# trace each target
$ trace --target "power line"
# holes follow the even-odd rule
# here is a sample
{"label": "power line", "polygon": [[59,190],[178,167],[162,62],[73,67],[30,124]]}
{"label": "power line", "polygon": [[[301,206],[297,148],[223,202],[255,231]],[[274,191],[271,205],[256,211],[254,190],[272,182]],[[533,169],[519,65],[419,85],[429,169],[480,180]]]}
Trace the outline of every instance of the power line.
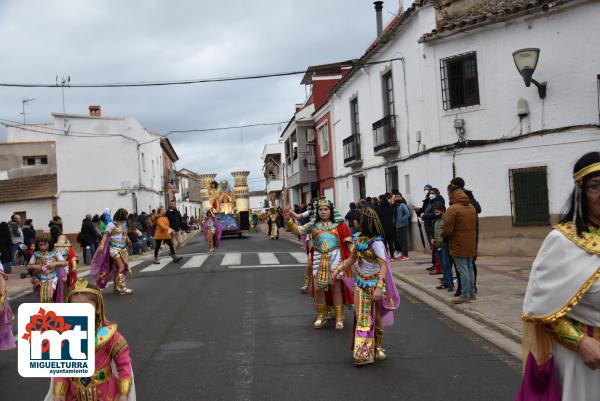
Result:
{"label": "power line", "polygon": [[43,125],[31,124],[26,125],[10,120],[0,118],[0,125],[7,127],[11,127],[27,131],[51,135],[67,137],[90,138],[119,137],[134,141],[140,145],[151,143],[174,134],[187,133],[204,133],[235,129],[256,127],[263,126],[272,126],[286,124],[287,121],[278,122],[256,123],[244,125],[227,126],[185,130],[173,130],[164,135],[160,135],[156,138],[146,142],[140,142],[129,136],[121,134],[102,134],[69,130],[65,135],[64,130]]}
{"label": "power line", "polygon": [[[130,82],[102,83],[89,83],[75,84],[64,81],[57,81],[53,84],[33,83],[14,83],[0,82],[0,87],[46,88],[68,87],[69,88],[107,88],[130,87],[147,87],[162,86],[185,85],[207,83],[237,81],[250,80],[297,75],[307,73],[307,69],[290,71],[237,76],[194,79],[162,81]],[[384,60],[360,63],[355,60],[351,62],[353,67],[359,66],[361,67],[401,60],[403,58],[392,58]],[[327,71],[331,71],[332,65],[315,67],[310,69],[311,72]]]}

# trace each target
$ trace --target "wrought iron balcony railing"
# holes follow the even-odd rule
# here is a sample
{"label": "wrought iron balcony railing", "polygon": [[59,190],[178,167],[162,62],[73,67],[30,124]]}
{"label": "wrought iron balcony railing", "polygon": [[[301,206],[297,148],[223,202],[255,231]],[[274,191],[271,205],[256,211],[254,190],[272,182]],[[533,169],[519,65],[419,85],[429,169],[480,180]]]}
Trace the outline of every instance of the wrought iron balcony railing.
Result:
{"label": "wrought iron balcony railing", "polygon": [[361,154],[361,149],[360,134],[353,134],[343,140],[343,144],[344,166],[350,166],[362,163]]}
{"label": "wrought iron balcony railing", "polygon": [[374,137],[374,151],[375,155],[381,155],[392,152],[397,152],[399,149],[399,143],[397,139],[397,134],[396,115],[389,115],[374,123],[372,126]]}

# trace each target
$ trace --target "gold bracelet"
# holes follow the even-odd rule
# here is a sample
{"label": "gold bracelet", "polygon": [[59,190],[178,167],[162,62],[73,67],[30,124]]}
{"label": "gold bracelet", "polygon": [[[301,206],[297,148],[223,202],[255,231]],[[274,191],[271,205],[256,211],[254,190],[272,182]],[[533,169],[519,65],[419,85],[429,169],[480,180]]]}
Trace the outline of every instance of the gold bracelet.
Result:
{"label": "gold bracelet", "polygon": [[58,382],[54,381],[53,386],[53,394],[56,395],[64,396],[67,394],[68,388],[68,382]]}
{"label": "gold bracelet", "polygon": [[581,331],[576,322],[566,317],[561,317],[546,326],[551,332],[555,340],[564,347],[573,351],[577,352],[581,342],[585,336],[585,333]]}
{"label": "gold bracelet", "polygon": [[385,288],[384,287],[384,282],[381,278],[380,281],[379,279],[376,285],[376,288],[381,289]]}
{"label": "gold bracelet", "polygon": [[129,379],[124,379],[119,381],[118,385],[119,389],[119,394],[122,395],[129,395],[132,385],[132,380],[128,378]]}

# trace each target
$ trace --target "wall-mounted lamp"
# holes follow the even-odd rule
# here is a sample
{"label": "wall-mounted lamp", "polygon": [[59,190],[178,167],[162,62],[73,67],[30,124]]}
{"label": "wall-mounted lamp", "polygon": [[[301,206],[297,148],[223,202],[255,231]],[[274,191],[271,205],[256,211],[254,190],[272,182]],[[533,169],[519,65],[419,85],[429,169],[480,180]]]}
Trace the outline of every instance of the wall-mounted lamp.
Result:
{"label": "wall-mounted lamp", "polygon": [[532,82],[538,89],[538,93],[541,99],[545,99],[546,95],[547,82],[540,83],[535,80],[532,77],[537,65],[540,53],[540,49],[536,48],[526,48],[513,52],[513,57],[516,67],[524,80],[526,87],[529,87]]}
{"label": "wall-mounted lamp", "polygon": [[459,142],[463,142],[466,140],[465,137],[465,121],[462,119],[458,119],[458,118],[454,120],[454,127],[457,134],[459,138]]}

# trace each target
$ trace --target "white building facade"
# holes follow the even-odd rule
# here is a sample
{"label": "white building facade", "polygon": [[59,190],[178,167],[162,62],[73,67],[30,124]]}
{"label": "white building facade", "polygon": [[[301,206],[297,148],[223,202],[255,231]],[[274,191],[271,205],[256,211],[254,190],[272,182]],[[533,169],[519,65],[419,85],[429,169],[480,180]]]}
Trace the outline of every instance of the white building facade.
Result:
{"label": "white building facade", "polygon": [[82,220],[86,214],[100,213],[106,208],[110,208],[113,213],[119,208],[126,208],[130,213],[153,210],[162,204],[162,152],[158,136],[149,133],[135,118],[118,118],[100,116],[99,106],[97,111],[90,108],[90,115],[64,114],[53,113],[53,123],[41,126],[29,125],[6,128],[6,142],[25,142],[54,141],[56,145],[56,168],[57,180],[56,211],[63,221],[63,230],[67,233],[79,232]]}
{"label": "white building facade", "polygon": [[[485,1],[468,0],[452,1],[436,10],[432,2],[421,0],[394,19],[348,75],[334,88],[331,109],[334,131],[336,202],[343,210],[349,202],[397,189],[412,203],[421,204],[424,184],[431,184],[445,194],[448,183],[455,176],[463,177],[483,208],[480,218],[480,254],[535,254],[542,240],[557,220],[572,189],[572,169],[576,160],[586,152],[600,150],[598,91],[600,67],[600,42],[591,38],[600,37],[600,3],[581,1],[549,1],[531,2],[515,0]],[[522,48],[540,48],[541,52],[534,78],[538,81],[548,81],[546,98],[541,99],[534,85],[527,89],[515,66],[512,53]],[[495,10],[504,3],[511,3],[510,12],[502,14]]]}

